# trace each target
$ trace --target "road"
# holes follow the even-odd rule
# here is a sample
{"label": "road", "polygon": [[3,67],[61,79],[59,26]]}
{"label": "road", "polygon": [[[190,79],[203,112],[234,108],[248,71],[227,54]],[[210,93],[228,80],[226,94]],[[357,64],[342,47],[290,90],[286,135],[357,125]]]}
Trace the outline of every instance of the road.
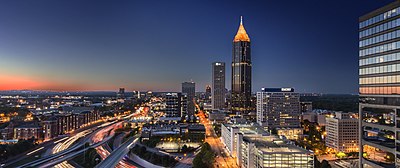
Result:
{"label": "road", "polygon": [[212,125],[208,119],[206,118],[204,113],[199,107],[196,103],[195,106],[197,107],[199,112],[198,115],[200,118],[200,122],[205,126],[206,130],[206,138],[205,142],[209,143],[212,149],[216,154],[215,162],[214,163],[214,167],[220,167],[235,168],[240,167],[236,164],[236,160],[230,156],[230,154],[225,150],[224,145],[218,137],[215,132]]}
{"label": "road", "polygon": [[113,151],[112,151],[108,157],[97,165],[96,168],[104,168],[102,167],[112,168],[116,166],[119,162],[119,161],[125,157],[133,146],[138,140],[140,136],[141,135],[137,135],[135,136],[130,138],[124,143]]}
{"label": "road", "polygon": [[33,149],[16,156],[11,158],[4,162],[2,163],[4,163],[3,167],[7,167],[11,165],[15,164],[27,158],[42,152],[43,151],[52,148],[56,142],[65,138],[68,138],[66,137],[60,137],[53,140],[45,142],[39,145]]}
{"label": "road", "polygon": [[117,135],[114,140],[113,145],[113,149],[115,149],[119,147],[122,142],[123,137],[127,135],[127,133],[122,133],[118,135]]}
{"label": "road", "polygon": [[[103,141],[105,137],[108,137],[112,139],[112,138],[115,134],[115,129],[120,128],[121,128],[122,125],[119,123],[120,124],[115,124],[110,127],[106,128],[101,131],[98,132],[92,139],[93,142],[96,142]],[[96,152],[99,154],[103,161],[104,160],[110,155],[110,154],[112,150],[108,145],[107,143],[104,144],[95,148]],[[117,165],[116,167],[123,167],[136,168],[128,162],[124,160],[121,160]],[[124,135],[123,133],[122,135]]]}
{"label": "road", "polygon": [[[116,122],[109,122],[92,128],[83,130],[70,137],[54,142],[58,145],[54,146],[54,147],[52,151],[52,155],[38,159],[32,162],[19,166],[20,167],[29,167],[33,166],[38,167],[41,165],[45,164],[47,165],[51,164],[52,165],[56,165],[53,163],[61,163],[60,160],[63,161],[67,160],[68,156],[74,156],[80,152],[81,151],[75,151],[77,150],[83,145],[87,142],[100,130],[97,129],[102,128],[108,126],[115,123]],[[61,166],[65,166],[69,167],[71,165],[65,164],[58,165]],[[80,142],[76,143],[75,142],[79,140],[79,141]]]}
{"label": "road", "polygon": [[75,136],[81,132],[83,131],[90,130],[96,127],[104,122],[101,120],[99,120],[92,124],[92,125],[81,128],[78,129],[72,132],[65,135],[62,135],[58,137],[40,144],[35,148],[22,154],[18,155],[14,158],[10,158],[3,166],[6,167],[22,161],[33,155],[41,155],[42,159],[49,157],[53,154],[53,149],[57,144],[61,143],[67,139]]}
{"label": "road", "polygon": [[[102,147],[96,148],[96,149],[98,153],[102,158],[103,160],[95,167],[111,167],[109,168],[116,167],[135,167],[128,161],[124,159],[123,158],[127,155],[131,148],[135,145],[138,140],[140,136],[140,134],[138,134],[133,137],[129,138],[127,141],[122,144],[118,146],[113,146],[114,150],[111,153],[106,149]],[[125,117],[123,118],[125,119],[129,119],[133,117],[135,117],[144,116],[148,114],[149,108],[144,107],[140,107],[136,112],[132,114]],[[95,136],[95,140],[96,138],[100,140],[102,136]],[[114,129],[111,130],[112,135],[114,135]],[[121,137],[117,140],[118,138],[116,138],[117,141],[121,141]],[[121,143],[120,142],[116,142],[118,143],[116,144]]]}

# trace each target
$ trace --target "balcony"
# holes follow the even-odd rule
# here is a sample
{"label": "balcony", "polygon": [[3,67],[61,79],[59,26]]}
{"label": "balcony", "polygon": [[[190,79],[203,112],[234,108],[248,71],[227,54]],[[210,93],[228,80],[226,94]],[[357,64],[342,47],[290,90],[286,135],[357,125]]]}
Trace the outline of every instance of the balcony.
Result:
{"label": "balcony", "polygon": [[375,168],[395,168],[395,164],[394,163],[392,164],[384,163],[371,160],[364,158],[363,157],[362,162],[371,166]]}
{"label": "balcony", "polygon": [[385,138],[374,136],[372,137],[363,137],[362,143],[367,145],[375,147],[388,152],[395,153],[395,140]]}
{"label": "balcony", "polygon": [[365,126],[373,128],[377,128],[381,130],[386,130],[390,131],[395,132],[396,129],[394,125],[390,126],[392,125],[384,125],[376,123],[367,122],[363,121],[362,124],[362,126]]}

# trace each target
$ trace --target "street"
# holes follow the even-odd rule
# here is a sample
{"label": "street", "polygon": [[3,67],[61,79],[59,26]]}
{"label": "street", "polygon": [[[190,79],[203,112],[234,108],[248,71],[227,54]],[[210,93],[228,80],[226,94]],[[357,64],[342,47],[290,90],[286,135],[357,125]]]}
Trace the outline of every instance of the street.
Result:
{"label": "street", "polygon": [[221,141],[221,140],[216,134],[213,128],[212,124],[210,124],[209,120],[205,118],[205,116],[204,112],[200,109],[198,105],[196,103],[196,106],[199,111],[200,122],[205,126],[206,130],[206,138],[205,142],[209,143],[212,149],[216,154],[215,163],[214,162],[214,167],[221,167],[234,168],[238,167],[234,158],[233,159],[225,149],[224,145]]}

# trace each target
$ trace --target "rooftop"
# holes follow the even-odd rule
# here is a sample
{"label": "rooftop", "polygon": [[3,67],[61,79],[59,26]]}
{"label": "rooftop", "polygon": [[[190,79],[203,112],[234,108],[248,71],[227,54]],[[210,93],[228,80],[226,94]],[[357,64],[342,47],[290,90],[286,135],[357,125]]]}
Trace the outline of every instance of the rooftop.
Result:
{"label": "rooftop", "polygon": [[310,151],[294,145],[293,144],[289,144],[284,141],[278,137],[276,136],[263,136],[259,135],[249,136],[248,135],[243,137],[243,140],[246,142],[254,143],[257,148],[264,153],[268,153],[275,154],[279,153],[281,154],[288,153],[292,154],[294,153],[309,154],[313,154],[314,153]]}

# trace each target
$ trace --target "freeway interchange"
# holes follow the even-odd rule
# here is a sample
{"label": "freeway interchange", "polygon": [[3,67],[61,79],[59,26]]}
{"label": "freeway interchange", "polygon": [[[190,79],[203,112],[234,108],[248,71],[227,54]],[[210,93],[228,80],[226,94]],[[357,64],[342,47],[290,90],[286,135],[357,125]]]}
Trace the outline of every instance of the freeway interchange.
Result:
{"label": "freeway interchange", "polygon": [[[109,147],[107,143],[109,140],[113,138],[115,130],[122,127],[123,121],[128,119],[142,115],[148,109],[141,107],[134,113],[124,117],[115,117],[105,123],[92,126],[79,130],[77,130],[73,133],[44,143],[33,149],[14,159],[1,165],[0,167],[16,167],[20,168],[35,167],[44,168],[44,167],[67,168],[77,167],[68,161],[82,154],[89,149],[92,148],[96,149],[96,152],[101,156],[102,160],[97,167],[104,167],[103,164],[107,167],[126,167],[137,167],[132,164],[132,161],[127,160],[124,156],[129,152],[131,147],[138,141],[140,134],[131,137],[114,150]],[[14,166],[28,157],[39,154],[39,153],[43,154],[42,157],[21,165]]]}

